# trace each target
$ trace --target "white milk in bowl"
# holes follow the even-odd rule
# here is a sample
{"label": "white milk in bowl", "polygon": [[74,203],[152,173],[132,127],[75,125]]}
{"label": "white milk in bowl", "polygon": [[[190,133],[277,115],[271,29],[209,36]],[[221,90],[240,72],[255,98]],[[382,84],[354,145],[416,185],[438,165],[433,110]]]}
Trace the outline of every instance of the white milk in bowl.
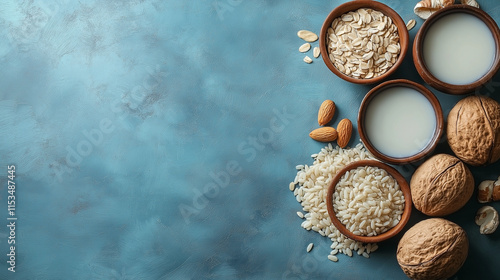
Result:
{"label": "white milk in bowl", "polygon": [[493,64],[495,58],[496,44],[492,33],[486,24],[481,20],[475,16],[467,13],[460,12],[447,15],[435,21],[426,33],[423,44],[423,56],[428,70],[438,79],[446,83],[456,85],[465,85],[470,84],[480,79],[489,71]]}
{"label": "white milk in bowl", "polygon": [[371,144],[381,153],[394,158],[400,158],[412,156],[417,154],[427,147],[432,139],[437,125],[436,114],[430,101],[421,93],[413,88],[401,86],[396,86],[390,88],[384,89],[372,97],[367,106],[364,121],[364,127],[366,135]]}

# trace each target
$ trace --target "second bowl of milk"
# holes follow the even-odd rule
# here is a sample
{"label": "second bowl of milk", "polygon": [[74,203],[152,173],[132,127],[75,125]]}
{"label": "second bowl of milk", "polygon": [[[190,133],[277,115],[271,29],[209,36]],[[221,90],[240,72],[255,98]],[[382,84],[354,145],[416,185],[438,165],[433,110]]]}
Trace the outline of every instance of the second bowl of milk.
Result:
{"label": "second bowl of milk", "polygon": [[500,67],[500,31],[494,20],[485,12],[477,8],[466,5],[452,5],[438,11],[425,21],[416,36],[413,48],[413,57],[415,65],[420,75],[426,83],[443,92],[451,94],[464,94],[475,90],[483,85],[493,77]]}
{"label": "second bowl of milk", "polygon": [[407,80],[394,80],[385,82],[374,88],[364,97],[359,110],[358,119],[358,129],[361,139],[369,151],[380,160],[393,164],[404,164],[418,161],[433,151],[442,134],[444,121],[441,106],[434,94],[420,84]]}

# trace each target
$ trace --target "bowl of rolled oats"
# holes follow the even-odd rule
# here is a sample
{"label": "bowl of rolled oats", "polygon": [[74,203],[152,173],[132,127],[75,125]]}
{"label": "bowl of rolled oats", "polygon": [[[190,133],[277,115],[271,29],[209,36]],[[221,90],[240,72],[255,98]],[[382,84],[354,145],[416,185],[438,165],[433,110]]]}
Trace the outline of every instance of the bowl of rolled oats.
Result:
{"label": "bowl of rolled oats", "polygon": [[382,81],[394,72],[402,64],[409,45],[409,35],[405,23],[398,13],[386,5],[376,1],[368,0],[357,0],[345,3],[332,10],[325,20],[320,33],[320,49],[323,60],[328,68],[339,77],[350,82],[360,84],[372,84]]}

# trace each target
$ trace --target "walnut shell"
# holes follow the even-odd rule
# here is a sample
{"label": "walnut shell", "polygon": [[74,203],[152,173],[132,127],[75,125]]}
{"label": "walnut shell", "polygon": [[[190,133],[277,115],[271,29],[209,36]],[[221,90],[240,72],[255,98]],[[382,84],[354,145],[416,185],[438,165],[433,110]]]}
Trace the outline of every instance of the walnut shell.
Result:
{"label": "walnut shell", "polygon": [[414,8],[414,12],[415,14],[423,19],[427,19],[428,18],[434,13],[443,8],[454,4],[455,0],[423,0],[419,2],[418,2]]}
{"label": "walnut shell", "polygon": [[493,99],[483,96],[470,96],[459,101],[453,108],[448,115],[447,135],[449,145],[458,158],[471,165],[477,166],[490,164],[495,162],[500,159],[500,104]]}
{"label": "walnut shell", "polygon": [[474,180],[472,174],[466,165],[456,157],[445,154],[437,154],[426,161],[416,170],[412,176],[410,183],[411,194],[413,203],[416,209],[429,216],[443,216],[448,215],[462,208],[468,201],[471,197],[474,191]]}
{"label": "walnut shell", "polygon": [[403,236],[399,242],[397,250],[397,261],[404,272],[410,279],[444,279],[453,276],[462,266],[467,258],[469,245],[466,233],[460,226],[450,221],[440,218],[432,218],[420,222],[411,227]]}

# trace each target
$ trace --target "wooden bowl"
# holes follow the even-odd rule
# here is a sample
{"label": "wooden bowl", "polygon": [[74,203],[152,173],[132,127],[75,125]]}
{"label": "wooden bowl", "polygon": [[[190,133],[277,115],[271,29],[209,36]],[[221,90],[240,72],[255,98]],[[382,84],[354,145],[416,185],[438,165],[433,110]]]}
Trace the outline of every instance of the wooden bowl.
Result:
{"label": "wooden bowl", "polygon": [[[432,92],[423,86],[411,81],[403,79],[398,79],[385,82],[377,86],[368,92],[362,101],[358,114],[358,131],[361,139],[366,148],[378,159],[390,164],[405,164],[418,161],[431,154],[437,145],[443,133],[444,127],[444,119],[440,102]],[[411,88],[419,92],[427,98],[431,104],[434,110],[436,118],[436,127],[433,135],[427,146],[417,153],[411,156],[403,157],[395,157],[387,155],[379,151],[371,142],[367,135],[365,127],[365,117],[370,101],[378,94],[389,88],[399,86]]]}
{"label": "wooden bowl", "polygon": [[[360,160],[352,163],[343,168],[333,179],[328,190],[326,203],[328,212],[332,222],[339,231],[346,236],[354,240],[367,243],[377,243],[388,239],[398,234],[404,227],[407,223],[411,215],[412,205],[411,192],[408,184],[403,176],[395,169],[381,162],[373,160]],[[394,227],[385,232],[375,236],[364,236],[356,235],[349,231],[340,221],[337,217],[333,205],[333,197],[336,186],[346,172],[362,166],[371,166],[383,169],[397,181],[404,196],[405,202],[404,210],[399,223]]]}
{"label": "wooden bowl", "polygon": [[[351,1],[344,3],[332,10],[325,20],[321,28],[319,45],[323,61],[330,70],[339,77],[349,82],[359,84],[372,84],[380,82],[396,71],[403,61],[409,46],[409,34],[405,23],[398,13],[396,12],[388,6],[379,2],[370,0],[358,0],[354,1]],[[401,50],[398,58],[395,64],[385,73],[376,77],[368,79],[359,79],[348,76],[338,70],[329,58],[329,54],[327,46],[327,32],[335,18],[337,18],[346,13],[356,10],[360,8],[368,8],[379,11],[392,19],[393,23],[397,26],[399,35]]]}
{"label": "wooden bowl", "polygon": [[[422,25],[415,38],[413,48],[413,58],[415,66],[419,74],[425,82],[436,89],[445,93],[459,95],[469,93],[474,91],[491,80],[500,68],[500,30],[495,21],[485,12],[480,9],[467,5],[452,5],[439,10],[431,15]],[[493,62],[492,66],[488,72],[480,79],[470,84],[462,85],[456,85],[444,82],[435,77],[427,68],[424,57],[424,40],[428,31],[433,24],[443,17],[453,13],[466,13],[475,16],[484,22],[488,27],[492,33],[496,44],[496,50],[495,57],[492,58]]]}

